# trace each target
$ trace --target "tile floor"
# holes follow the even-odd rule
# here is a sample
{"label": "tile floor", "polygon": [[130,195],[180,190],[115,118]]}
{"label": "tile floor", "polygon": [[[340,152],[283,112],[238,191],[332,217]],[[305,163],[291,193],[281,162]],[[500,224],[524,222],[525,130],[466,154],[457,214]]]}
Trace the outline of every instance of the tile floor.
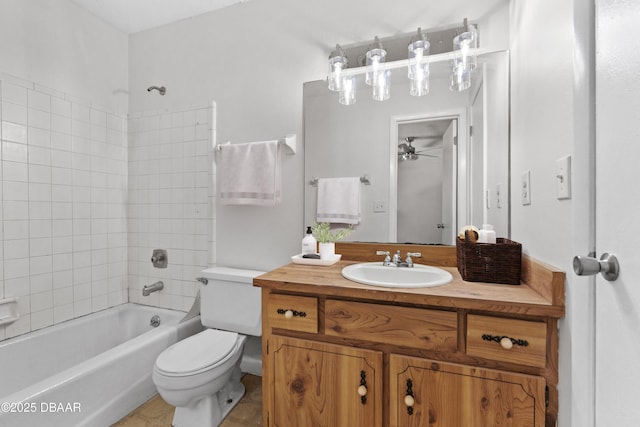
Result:
{"label": "tile floor", "polygon": [[[245,395],[238,404],[223,421],[220,427],[262,427],[262,404],[261,397],[262,389],[260,377],[247,374],[243,376],[242,381],[246,388]],[[138,408],[133,412],[111,427],[171,427],[171,423],[173,416],[174,408],[168,404],[158,395]]]}

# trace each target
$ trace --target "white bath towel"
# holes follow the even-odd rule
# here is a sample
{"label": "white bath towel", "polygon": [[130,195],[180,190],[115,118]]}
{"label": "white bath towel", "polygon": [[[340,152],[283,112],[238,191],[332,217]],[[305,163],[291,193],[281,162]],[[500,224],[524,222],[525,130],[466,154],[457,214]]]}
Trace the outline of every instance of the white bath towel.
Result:
{"label": "white bath towel", "polygon": [[361,219],[360,203],[361,183],[359,177],[344,177],[340,178],[324,178],[318,179],[317,204],[317,221],[322,222],[352,224],[358,224]]}
{"label": "white bath towel", "polygon": [[223,205],[249,205],[272,206],[280,202],[281,198],[281,185],[280,146],[276,140],[270,141],[223,145],[217,156],[217,178],[220,200]]}

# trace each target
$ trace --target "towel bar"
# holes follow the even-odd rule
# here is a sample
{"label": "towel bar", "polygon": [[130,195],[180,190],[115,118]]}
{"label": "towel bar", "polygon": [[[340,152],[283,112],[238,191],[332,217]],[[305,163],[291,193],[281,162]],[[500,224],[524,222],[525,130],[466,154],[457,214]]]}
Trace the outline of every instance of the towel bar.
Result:
{"label": "towel bar", "polygon": [[[296,134],[290,134],[278,140],[278,145],[284,145],[288,154],[296,154]],[[223,147],[230,144],[230,141],[228,141],[224,144],[218,144],[214,147],[216,151],[222,151]]]}
{"label": "towel bar", "polygon": [[[371,181],[368,175],[366,174],[364,174],[364,175],[360,177],[360,182],[366,185],[371,185]],[[319,178],[317,177],[312,177],[309,183],[312,186],[317,186]]]}

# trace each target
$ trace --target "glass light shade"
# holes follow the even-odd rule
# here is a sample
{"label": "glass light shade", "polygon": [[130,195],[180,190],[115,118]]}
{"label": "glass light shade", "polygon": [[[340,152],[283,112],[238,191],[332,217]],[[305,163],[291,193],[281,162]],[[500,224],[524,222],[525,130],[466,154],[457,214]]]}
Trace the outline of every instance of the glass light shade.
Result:
{"label": "glass light shade", "polygon": [[454,60],[452,63],[452,72],[450,78],[450,90],[455,91],[462,91],[468,89],[471,85],[471,72],[469,68],[465,66],[463,62]]}
{"label": "glass light shade", "polygon": [[336,44],[336,48],[329,56],[329,61],[328,88],[333,91],[340,91],[341,89],[343,78],[342,73],[348,66],[348,61],[345,53],[339,44]]}
{"label": "glass light shade", "polygon": [[385,62],[387,52],[382,48],[374,48],[366,52],[366,73],[365,80],[366,84],[370,85],[375,86],[377,79],[380,74],[380,65]]}
{"label": "glass light shade", "polygon": [[463,64],[471,71],[475,69],[477,64],[475,52],[478,46],[478,36],[473,25],[468,25],[469,30],[457,36],[453,39],[453,45],[454,51]]}
{"label": "glass light shade", "polygon": [[373,99],[377,101],[382,101],[386,100],[390,98],[390,82],[391,70],[382,70],[378,72],[378,76],[373,87]]}
{"label": "glass light shade", "polygon": [[429,76],[429,64],[428,60],[430,44],[427,40],[416,40],[408,45],[408,57],[409,61],[408,70],[408,75],[409,79],[415,79],[421,80],[424,78]]}
{"label": "glass light shade", "polygon": [[415,78],[410,80],[410,95],[415,96],[423,96],[429,93],[429,80],[428,75],[421,78],[423,79]]}
{"label": "glass light shade", "polygon": [[343,105],[352,105],[356,103],[356,79],[355,75],[351,76],[347,76],[343,77],[342,82],[342,87],[339,93],[339,103]]}

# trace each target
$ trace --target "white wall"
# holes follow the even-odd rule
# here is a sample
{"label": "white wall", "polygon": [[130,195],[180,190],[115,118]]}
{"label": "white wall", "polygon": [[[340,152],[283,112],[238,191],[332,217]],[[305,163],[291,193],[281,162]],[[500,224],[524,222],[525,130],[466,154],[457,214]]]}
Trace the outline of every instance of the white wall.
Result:
{"label": "white wall", "polygon": [[[560,323],[560,402],[559,425],[579,427],[593,425],[593,403],[592,290],[587,279],[573,276],[571,261],[574,255],[589,253],[591,201],[587,184],[589,180],[589,140],[593,138],[591,107],[591,40],[593,36],[592,5],[578,1],[570,2],[513,0],[511,13],[512,67],[511,139],[512,239],[523,243],[523,251],[566,272],[566,316]],[[556,200],[555,160],[566,155],[573,155],[574,192],[572,200]],[[521,202],[521,176],[527,169],[531,171],[531,205],[523,206]]]}
{"label": "white wall", "polygon": [[128,112],[128,37],[68,0],[3,0],[0,4],[0,71],[92,102],[107,110],[122,114]]}

